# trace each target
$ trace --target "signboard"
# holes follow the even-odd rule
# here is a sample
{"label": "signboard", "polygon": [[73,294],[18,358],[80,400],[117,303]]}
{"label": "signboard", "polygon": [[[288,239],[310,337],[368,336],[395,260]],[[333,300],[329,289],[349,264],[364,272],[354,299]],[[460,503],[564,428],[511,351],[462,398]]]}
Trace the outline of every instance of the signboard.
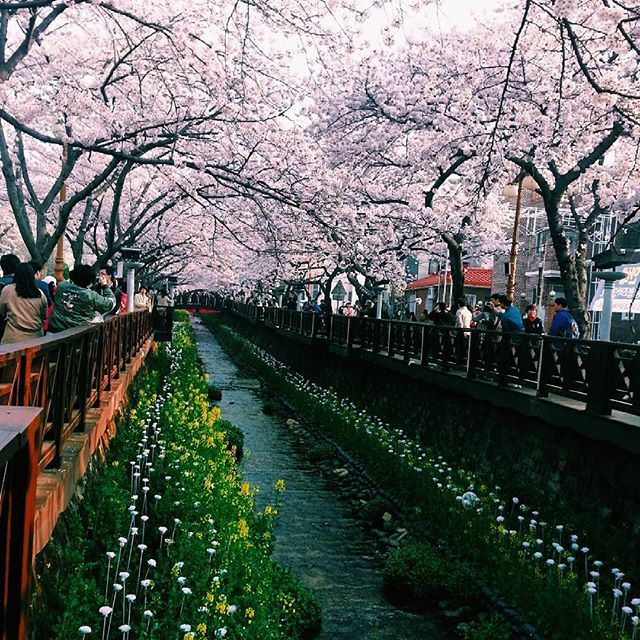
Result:
{"label": "signboard", "polygon": [[346,291],[341,281],[337,281],[339,282],[332,288],[331,295],[334,300],[343,301],[346,295]]}
{"label": "signboard", "polygon": [[[621,280],[614,282],[613,291],[612,311],[615,313],[640,313],[640,290],[636,295],[636,290],[640,281],[640,264],[629,264],[618,268],[618,270],[624,273],[628,276]],[[603,303],[604,281],[600,280],[589,307],[589,311],[602,311]]]}

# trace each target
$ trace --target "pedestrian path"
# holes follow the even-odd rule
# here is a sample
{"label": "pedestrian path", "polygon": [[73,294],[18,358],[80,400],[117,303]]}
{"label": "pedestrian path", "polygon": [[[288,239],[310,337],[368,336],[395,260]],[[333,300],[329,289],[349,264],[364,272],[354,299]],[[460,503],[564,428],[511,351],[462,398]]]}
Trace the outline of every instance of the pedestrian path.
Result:
{"label": "pedestrian path", "polygon": [[404,612],[390,605],[383,597],[381,570],[374,563],[374,544],[364,533],[359,523],[350,516],[347,506],[338,495],[326,487],[321,475],[309,462],[294,450],[286,427],[279,418],[265,415],[262,411],[262,401],[258,395],[259,381],[242,375],[208,330],[195,317],[192,321],[200,355],[212,382],[222,390],[221,410],[224,417],[242,429],[245,437],[245,455],[243,473],[246,480],[260,487],[259,506],[273,497],[272,488],[277,479],[285,480],[286,491],[281,497],[283,503],[276,535],[274,558],[291,569],[316,596],[322,609],[323,626],[318,640],[444,640],[449,637],[428,617]]}

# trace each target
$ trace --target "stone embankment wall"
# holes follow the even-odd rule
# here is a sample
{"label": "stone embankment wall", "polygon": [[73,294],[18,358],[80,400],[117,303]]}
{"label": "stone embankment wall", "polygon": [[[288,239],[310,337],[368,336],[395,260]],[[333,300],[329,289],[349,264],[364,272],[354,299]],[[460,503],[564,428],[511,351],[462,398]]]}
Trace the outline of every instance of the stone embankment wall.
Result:
{"label": "stone embankment wall", "polygon": [[580,535],[580,542],[626,571],[640,576],[640,488],[639,457],[610,443],[592,440],[570,430],[556,427],[507,409],[452,391],[444,390],[407,375],[361,359],[355,355],[345,357],[331,352],[323,345],[304,345],[261,324],[252,324],[228,313],[225,322],[308,378],[324,386],[330,386],[391,424],[418,438],[453,466],[477,473],[480,479],[488,485],[500,485],[504,495],[516,496],[533,510],[539,509],[550,530],[557,524],[564,524],[566,534],[588,532],[588,538]]}

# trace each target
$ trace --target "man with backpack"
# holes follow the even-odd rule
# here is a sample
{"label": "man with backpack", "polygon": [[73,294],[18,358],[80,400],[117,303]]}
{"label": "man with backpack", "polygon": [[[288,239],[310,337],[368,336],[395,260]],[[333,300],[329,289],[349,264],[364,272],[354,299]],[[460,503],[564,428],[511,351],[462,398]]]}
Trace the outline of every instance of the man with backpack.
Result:
{"label": "man with backpack", "polygon": [[[549,335],[565,338],[579,339],[579,329],[575,320],[566,307],[567,303],[566,299],[558,296],[552,304],[555,311],[553,318],[552,324],[549,331]],[[565,343],[553,341],[552,346],[558,351],[564,349]]]}

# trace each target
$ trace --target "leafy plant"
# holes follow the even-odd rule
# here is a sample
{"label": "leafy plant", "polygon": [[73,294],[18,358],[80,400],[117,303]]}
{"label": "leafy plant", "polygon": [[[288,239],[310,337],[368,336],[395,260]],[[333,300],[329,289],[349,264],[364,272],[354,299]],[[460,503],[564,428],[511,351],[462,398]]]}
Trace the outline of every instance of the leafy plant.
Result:
{"label": "leafy plant", "polygon": [[503,618],[496,614],[489,616],[485,614],[480,614],[476,620],[466,623],[460,623],[457,628],[457,631],[464,640],[511,640],[513,637],[510,626]]}
{"label": "leafy plant", "polygon": [[467,604],[475,598],[477,590],[469,574],[460,565],[447,560],[430,545],[417,541],[411,541],[407,545],[391,552],[386,560],[383,573],[385,587],[400,595],[435,606],[440,600],[445,599],[460,604]]}

